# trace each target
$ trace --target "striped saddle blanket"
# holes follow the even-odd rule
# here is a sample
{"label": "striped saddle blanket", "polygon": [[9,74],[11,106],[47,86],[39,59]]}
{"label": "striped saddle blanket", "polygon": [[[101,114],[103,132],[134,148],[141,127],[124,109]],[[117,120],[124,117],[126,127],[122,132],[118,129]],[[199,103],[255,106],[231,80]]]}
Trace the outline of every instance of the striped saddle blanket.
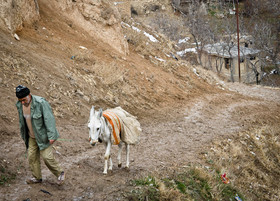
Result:
{"label": "striped saddle blanket", "polygon": [[137,144],[139,141],[140,135],[142,131],[140,124],[136,117],[127,112],[120,107],[116,107],[116,108],[105,110],[102,115],[106,118],[109,123],[112,134],[111,138],[112,142],[116,145],[120,143],[120,141],[123,141],[128,144]]}

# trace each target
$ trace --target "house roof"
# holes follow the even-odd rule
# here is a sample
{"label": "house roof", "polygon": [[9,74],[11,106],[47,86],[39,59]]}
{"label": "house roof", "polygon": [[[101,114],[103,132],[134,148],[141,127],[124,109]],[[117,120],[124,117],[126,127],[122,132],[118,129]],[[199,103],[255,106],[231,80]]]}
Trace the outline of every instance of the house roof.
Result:
{"label": "house roof", "polygon": [[[205,45],[204,49],[202,49],[208,53],[208,54],[226,58],[231,58],[238,57],[238,47],[235,45],[230,46],[229,44],[223,43],[214,43],[216,44],[211,44]],[[240,56],[243,57],[247,55],[255,55],[261,51],[259,50],[241,46],[243,47],[240,47]]]}

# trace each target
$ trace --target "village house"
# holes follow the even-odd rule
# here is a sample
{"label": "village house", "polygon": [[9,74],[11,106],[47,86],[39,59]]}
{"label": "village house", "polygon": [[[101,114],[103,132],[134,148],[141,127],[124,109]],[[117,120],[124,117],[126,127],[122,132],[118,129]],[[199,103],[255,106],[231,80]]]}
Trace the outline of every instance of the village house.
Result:
{"label": "village house", "polygon": [[[236,45],[223,43],[218,43],[214,44],[209,44],[204,47],[201,53],[201,58],[202,66],[208,69],[213,70],[226,78],[230,81],[234,82],[239,80],[238,52],[238,48]],[[240,49],[240,81],[246,83],[258,83],[261,76],[261,63],[258,57],[259,50],[254,49],[242,46]]]}

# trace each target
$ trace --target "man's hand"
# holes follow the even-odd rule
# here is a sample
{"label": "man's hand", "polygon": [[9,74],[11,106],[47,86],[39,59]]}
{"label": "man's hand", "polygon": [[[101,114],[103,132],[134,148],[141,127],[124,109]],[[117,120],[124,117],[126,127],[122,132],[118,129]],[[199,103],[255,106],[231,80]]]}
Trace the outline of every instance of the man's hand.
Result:
{"label": "man's hand", "polygon": [[53,144],[55,141],[56,140],[49,140],[50,144]]}

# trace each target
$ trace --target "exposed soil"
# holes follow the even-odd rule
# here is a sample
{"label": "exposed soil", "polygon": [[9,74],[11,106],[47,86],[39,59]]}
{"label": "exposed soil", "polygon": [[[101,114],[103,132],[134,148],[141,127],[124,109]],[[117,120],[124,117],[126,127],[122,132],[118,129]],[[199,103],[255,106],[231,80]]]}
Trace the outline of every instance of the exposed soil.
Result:
{"label": "exposed soil", "polygon": [[[139,144],[131,147],[130,157],[131,163],[130,171],[116,166],[116,158],[117,146],[113,147],[112,155],[114,164],[113,171],[107,175],[103,175],[103,162],[104,148],[101,143],[96,147],[91,147],[87,140],[87,131],[86,124],[59,124],[58,128],[62,138],[56,142],[55,147],[57,152],[56,156],[66,171],[66,183],[62,186],[58,186],[54,177],[42,164],[44,184],[28,185],[24,182],[29,176],[27,161],[24,154],[25,147],[16,134],[2,133],[2,149],[1,158],[5,159],[7,163],[18,169],[17,179],[9,186],[1,187],[1,200],[23,200],[29,198],[33,200],[122,200],[126,188],[129,184],[129,180],[155,172],[164,172],[169,168],[183,166],[193,163],[204,163],[199,159],[201,153],[209,149],[213,140],[226,139],[239,132],[252,126],[253,122],[261,119],[267,123],[275,122],[275,116],[279,121],[279,91],[255,86],[245,86],[241,84],[227,84],[228,87],[240,90],[241,94],[233,92],[216,93],[204,95],[182,106],[181,110],[173,110],[170,106],[170,111],[161,118],[148,118],[140,119],[143,129],[143,133]],[[41,189],[48,191],[53,195],[42,193]],[[246,96],[241,93],[246,92]]]}
{"label": "exposed soil", "polygon": [[[89,36],[77,27],[70,27],[60,18],[49,10],[47,6],[42,4],[41,20],[35,27],[26,27],[20,35],[21,41],[15,41],[9,34],[2,32],[0,36],[1,44],[1,93],[1,128],[0,133],[1,143],[0,164],[12,173],[16,173],[16,179],[11,181],[9,185],[0,186],[0,200],[50,200],[123,200],[130,180],[155,172],[164,173],[168,168],[183,166],[193,163],[204,163],[200,157],[201,153],[209,149],[214,140],[223,140],[247,129],[267,124],[279,125],[280,111],[280,89],[236,83],[225,83],[219,80],[208,78],[213,74],[198,68],[200,76],[193,73],[193,67],[178,67],[176,72],[171,72],[164,70],[138,55],[131,46],[130,53],[126,58],[111,50],[109,45],[95,39],[88,41]],[[56,185],[56,179],[42,162],[43,184],[27,185],[25,181],[30,177],[30,173],[25,153],[25,146],[19,135],[17,113],[14,105],[16,101],[14,94],[14,87],[21,83],[28,86],[33,94],[44,96],[50,101],[56,116],[58,130],[61,138],[54,144],[56,157],[64,168],[66,173],[66,182],[61,186]],[[120,105],[138,118],[141,124],[143,132],[139,144],[131,146],[129,170],[117,167],[117,146],[113,146],[112,155],[114,165],[113,170],[107,175],[103,175],[104,155],[104,147],[100,144],[94,148],[88,143],[87,119],[91,105],[106,108]],[[82,53],[77,46],[83,45],[93,52]],[[72,52],[78,52],[81,60],[71,60]],[[90,85],[86,78],[92,79],[95,84]],[[114,95],[119,92],[115,99],[111,97],[110,92]],[[116,80],[112,73],[122,78]],[[126,160],[123,153],[123,165]],[[43,193],[42,189],[52,194]],[[108,91],[108,87],[114,88]]]}

